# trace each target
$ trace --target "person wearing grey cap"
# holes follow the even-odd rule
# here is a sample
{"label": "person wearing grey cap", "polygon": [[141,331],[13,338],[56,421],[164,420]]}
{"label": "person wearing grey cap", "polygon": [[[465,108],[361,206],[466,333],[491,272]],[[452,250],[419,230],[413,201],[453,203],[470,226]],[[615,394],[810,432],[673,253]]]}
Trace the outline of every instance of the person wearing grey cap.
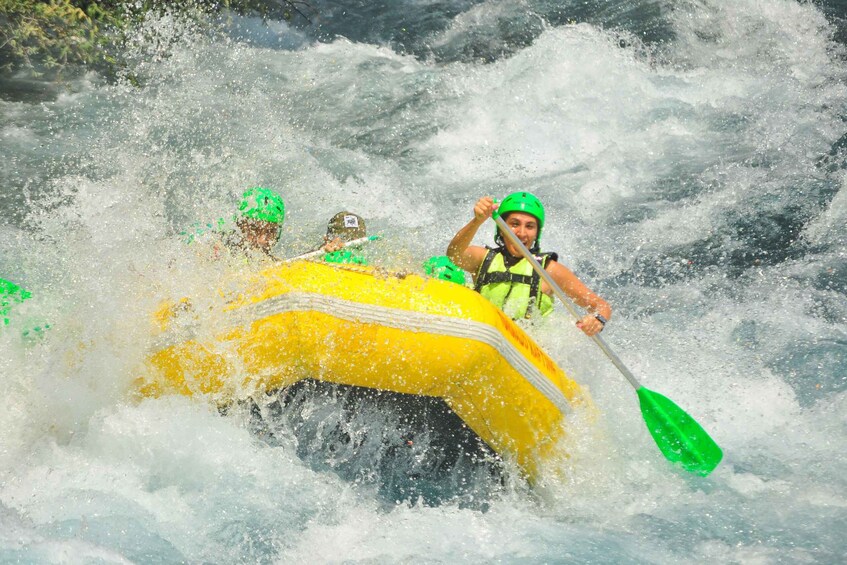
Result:
{"label": "person wearing grey cap", "polygon": [[340,263],[367,264],[366,259],[362,256],[360,248],[354,246],[347,246],[350,242],[367,237],[365,221],[360,215],[347,211],[342,211],[335,215],[329,220],[322,248],[326,253],[324,260],[331,263]]}

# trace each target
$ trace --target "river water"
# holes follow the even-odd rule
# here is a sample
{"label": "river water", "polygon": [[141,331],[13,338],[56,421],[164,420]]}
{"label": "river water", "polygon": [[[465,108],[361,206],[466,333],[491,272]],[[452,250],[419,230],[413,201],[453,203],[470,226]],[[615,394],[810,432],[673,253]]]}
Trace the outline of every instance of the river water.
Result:
{"label": "river water", "polygon": [[[131,36],[131,69],[144,86],[108,83],[94,73],[67,78],[63,84],[10,82],[0,103],[0,274],[33,292],[0,337],[0,562],[306,562],[841,563],[847,553],[847,315],[845,59],[839,7],[779,0],[619,1],[403,1],[371,4],[316,2],[317,18],[263,26],[256,20],[232,19],[224,36],[209,36],[170,16],[150,16]],[[229,215],[242,190],[255,185],[275,187],[286,199],[287,217],[277,254],[288,256],[314,248],[328,218],[343,208],[358,212],[383,239],[371,249],[377,262],[393,269],[415,269],[430,255],[442,253],[480,195],[531,190],[548,206],[542,247],[554,251],[616,310],[603,337],[647,387],[671,397],[701,423],[726,452],[723,463],[707,479],[686,475],[664,461],[644,428],[633,389],[560,310],[531,333],[571,376],[589,388],[599,411],[597,422],[572,422],[567,460],[531,489],[512,476],[495,482],[481,475],[476,489],[437,501],[385,491],[380,473],[342,471],[337,452],[306,454],[294,435],[262,440],[247,409],[222,416],[210,400],[169,397],[139,400],[131,394],[151,340],[150,313],[163,298],[213,285],[176,234],[190,224]],[[364,416],[366,427],[390,426],[375,413]],[[476,241],[490,244],[492,234],[484,227]],[[48,322],[48,331],[22,333]]]}

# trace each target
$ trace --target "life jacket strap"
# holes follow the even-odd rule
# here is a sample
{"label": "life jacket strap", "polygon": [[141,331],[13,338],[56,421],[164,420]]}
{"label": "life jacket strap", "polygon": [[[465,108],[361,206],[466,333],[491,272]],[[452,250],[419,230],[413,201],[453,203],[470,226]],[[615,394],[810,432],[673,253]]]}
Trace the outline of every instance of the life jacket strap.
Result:
{"label": "life jacket strap", "polygon": [[532,286],[534,278],[541,278],[530,275],[525,275],[517,274],[506,271],[497,271],[499,272],[485,273],[481,278],[485,279],[481,286],[488,284],[506,282],[525,284]]}
{"label": "life jacket strap", "polygon": [[[524,275],[512,273],[508,271],[489,272],[490,266],[498,254],[505,252],[505,246],[489,249],[477,273],[474,290],[480,292],[483,286],[490,284],[504,282],[530,285],[529,300],[526,314],[527,318],[531,315],[533,307],[538,307],[541,279],[540,275],[533,270],[532,275]],[[558,254],[554,252],[537,253],[533,255],[545,269],[549,261],[558,259]]]}
{"label": "life jacket strap", "polygon": [[475,292],[480,292],[481,288],[487,283],[486,276],[489,275],[488,271],[497,254],[504,249],[500,247],[498,248],[489,248],[485,257],[478,270],[474,288]]}

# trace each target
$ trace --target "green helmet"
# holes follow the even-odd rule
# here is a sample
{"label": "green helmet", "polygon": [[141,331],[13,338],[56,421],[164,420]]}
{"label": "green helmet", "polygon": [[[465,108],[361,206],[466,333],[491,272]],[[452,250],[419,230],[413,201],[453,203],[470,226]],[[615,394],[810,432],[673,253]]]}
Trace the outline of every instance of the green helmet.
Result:
{"label": "green helmet", "polygon": [[[504,216],[509,213],[514,212],[523,212],[534,216],[538,222],[538,233],[532,251],[537,251],[540,247],[541,232],[545,221],[545,210],[540,200],[534,195],[528,192],[517,192],[509,195],[503,199],[495,213],[497,215]],[[495,226],[495,240],[502,241],[502,237],[499,233],[499,229]]]}
{"label": "green helmet", "polygon": [[283,223],[285,214],[285,207],[283,199],[275,192],[267,188],[255,187],[246,191],[242,196],[242,200],[239,206],[239,211],[242,217],[270,222],[281,225]]}
{"label": "green helmet", "polygon": [[463,285],[465,284],[465,272],[457,266],[446,256],[433,256],[423,264],[424,272],[429,276]]}
{"label": "green helmet", "polygon": [[0,277],[0,326],[7,325],[10,323],[9,314],[12,306],[16,303],[20,303],[31,297],[31,293],[12,282]]}

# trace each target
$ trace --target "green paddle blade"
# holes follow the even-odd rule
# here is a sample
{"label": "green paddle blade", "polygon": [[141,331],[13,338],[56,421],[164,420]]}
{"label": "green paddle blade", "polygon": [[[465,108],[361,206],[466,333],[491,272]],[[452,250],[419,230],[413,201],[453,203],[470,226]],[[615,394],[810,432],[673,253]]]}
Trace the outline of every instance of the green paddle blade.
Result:
{"label": "green paddle blade", "polygon": [[649,390],[642,386],[637,391],[644,420],[653,438],[661,451],[668,460],[683,467],[687,471],[704,476],[708,475],[722,459],[722,450],[693,418],[665,396]]}

